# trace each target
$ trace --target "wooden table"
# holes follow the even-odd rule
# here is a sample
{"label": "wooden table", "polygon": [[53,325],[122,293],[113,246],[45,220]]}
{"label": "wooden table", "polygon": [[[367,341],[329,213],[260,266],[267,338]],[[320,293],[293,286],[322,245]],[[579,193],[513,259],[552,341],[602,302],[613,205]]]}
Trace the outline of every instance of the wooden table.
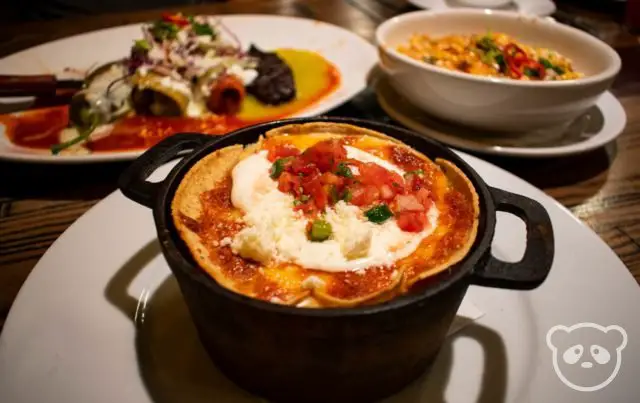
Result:
{"label": "wooden table", "polygon": [[[625,32],[613,17],[561,5],[554,18],[577,26],[603,38],[617,48],[623,59],[623,69],[612,90],[625,107],[628,119],[627,127],[615,144],[577,157],[540,160],[526,160],[503,158],[484,158],[526,179],[558,200],[595,231],[613,248],[636,278],[640,282],[640,73],[640,45],[638,38]],[[127,163],[74,166],[46,166],[8,163],[0,163],[0,329],[20,287],[38,260],[55,239],[76,219],[101,199],[116,189],[116,179]],[[371,41],[377,25],[387,18],[415,9],[402,0],[232,0],[224,3],[186,7],[180,10],[187,13],[266,13],[314,18],[342,26]],[[115,15],[108,15],[68,20],[0,27],[0,56],[55,39],[96,29],[149,20],[159,15],[159,11],[146,11]],[[391,121],[377,104],[370,90],[330,114],[362,117]],[[78,176],[79,170],[84,171],[86,180]]]}

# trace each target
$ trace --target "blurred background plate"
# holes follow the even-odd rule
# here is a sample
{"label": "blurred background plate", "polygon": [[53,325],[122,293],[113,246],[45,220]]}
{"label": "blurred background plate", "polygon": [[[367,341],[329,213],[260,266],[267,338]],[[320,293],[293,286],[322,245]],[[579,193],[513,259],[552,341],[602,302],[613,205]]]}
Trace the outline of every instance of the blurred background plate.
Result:
{"label": "blurred background plate", "polygon": [[[555,12],[556,7],[553,1],[549,0],[512,0],[509,4],[496,8],[502,10],[509,10],[520,13],[544,17],[549,16]],[[460,8],[469,7],[467,4],[471,2],[471,0],[464,1],[452,0],[409,0],[410,3],[419,8],[434,10],[442,10],[452,8]]]}
{"label": "blurred background plate", "polygon": [[[334,25],[310,19],[282,16],[260,15],[221,15],[220,20],[237,35],[244,47],[252,43],[264,49],[285,48],[295,48],[316,51],[335,65],[341,73],[341,83],[337,90],[301,112],[290,117],[313,116],[324,113],[344,103],[366,88],[368,74],[377,62],[377,54],[373,45],[354,33]],[[69,77],[65,69],[89,70],[92,66],[100,65],[127,56],[133,42],[141,37],[140,23],[91,32],[47,43],[15,54],[0,60],[0,74],[52,74]],[[133,159],[144,151],[110,152],[96,153],[89,155],[52,155],[47,152],[32,150],[15,146],[4,136],[4,126],[0,124],[0,159],[44,163],[83,163]],[[13,107],[28,105],[29,98],[11,99],[3,97],[0,101],[0,112],[5,112]]]}

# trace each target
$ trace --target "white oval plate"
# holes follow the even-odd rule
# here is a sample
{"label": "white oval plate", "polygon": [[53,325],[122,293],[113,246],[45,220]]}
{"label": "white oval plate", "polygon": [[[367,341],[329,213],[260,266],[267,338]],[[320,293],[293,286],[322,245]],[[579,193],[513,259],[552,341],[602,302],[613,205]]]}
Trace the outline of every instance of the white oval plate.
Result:
{"label": "white oval plate", "polygon": [[[513,0],[509,5],[495,8],[501,10],[509,10],[523,14],[545,17],[549,16],[556,11],[556,7],[552,0]],[[471,6],[464,4],[464,1],[450,0],[409,0],[410,3],[419,8],[435,10],[444,10],[454,8],[466,8]],[[468,4],[472,1],[467,0]],[[488,7],[479,7],[482,8],[490,8]]]}
{"label": "white oval plate", "polygon": [[565,156],[583,153],[603,146],[616,139],[626,127],[626,113],[619,101],[609,92],[605,92],[599,99],[594,107],[572,122],[568,127],[539,130],[510,136],[494,135],[490,131],[476,130],[454,125],[431,117],[400,95],[392,86],[386,76],[382,75],[375,82],[376,95],[381,108],[393,119],[420,134],[456,148],[486,154],[511,156],[525,158],[541,158]]}
{"label": "white oval plate", "polygon": [[[220,374],[206,357],[175,281],[161,253],[151,211],[127,199],[118,190],[77,220],[48,250],[30,274],[13,305],[0,338],[0,401],[15,403],[210,402],[264,402],[239,389]],[[637,312],[640,303],[640,289],[624,264],[602,240],[555,201],[521,179],[475,157],[461,154],[490,185],[537,199],[548,211],[554,228],[556,257],[548,279],[533,291],[504,290],[471,286],[466,298],[486,314],[448,338],[431,372],[386,402],[393,403],[447,402],[452,403],[499,403],[635,402],[640,394],[640,323]],[[569,339],[570,345],[597,343],[613,352],[611,364],[621,363],[617,375],[605,389],[590,393],[575,391],[561,382],[554,371],[552,353],[545,342],[548,331],[558,325],[570,326],[581,322],[621,326],[629,337],[619,362],[614,351],[616,339],[598,331],[589,338]],[[524,226],[518,219],[500,213],[492,248],[495,255],[507,261],[518,261],[524,250]],[[170,165],[162,168],[156,177],[168,173]],[[611,371],[611,366],[603,366],[592,371]]]}
{"label": "white oval plate", "polygon": [[[340,87],[326,98],[291,117],[315,116],[326,112],[344,103],[367,87],[367,76],[377,62],[377,53],[374,46],[359,36],[343,28],[315,20],[283,16],[261,15],[220,15],[221,21],[236,34],[244,46],[254,42],[258,47],[266,49],[289,47],[315,51],[336,65],[342,76]],[[140,23],[96,31],[51,42],[8,56],[0,61],[0,74],[54,74],[65,77],[64,69],[70,67],[82,70],[127,56],[133,41],[140,38]],[[83,156],[54,156],[44,151],[36,151],[12,145],[4,134],[4,126],[0,125],[0,159],[46,163],[84,163],[132,159],[140,155],[142,151],[99,153]],[[0,106],[5,107],[11,103],[26,103],[29,99],[0,98]]]}

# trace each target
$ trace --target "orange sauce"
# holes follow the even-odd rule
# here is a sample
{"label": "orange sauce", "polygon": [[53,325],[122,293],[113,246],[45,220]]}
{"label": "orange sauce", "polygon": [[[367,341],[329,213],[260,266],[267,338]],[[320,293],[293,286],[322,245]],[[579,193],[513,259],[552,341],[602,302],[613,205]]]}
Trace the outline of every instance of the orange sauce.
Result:
{"label": "orange sauce", "polygon": [[[115,124],[109,135],[87,143],[86,147],[95,152],[108,152],[146,149],[167,137],[180,132],[195,132],[213,135],[222,135],[234,130],[256,124],[288,117],[313,105],[339,87],[341,79],[340,74],[336,67],[324,59],[323,69],[318,70],[321,74],[311,78],[305,77],[305,57],[299,57],[304,53],[312,54],[312,52],[300,51],[291,65],[298,89],[298,79],[303,78],[302,82],[316,84],[304,87],[309,89],[291,102],[277,106],[261,106],[251,97],[246,98],[241,111],[237,116],[208,116],[200,118],[178,117],[180,118],[141,116],[131,116],[120,119]],[[67,105],[48,108],[32,110],[15,114],[0,115],[0,125],[4,125],[5,136],[15,145],[32,149],[49,150],[51,146],[59,143],[59,132],[68,126],[69,113]],[[295,53],[291,50],[282,50],[286,53]],[[315,60],[322,57],[315,55]]]}

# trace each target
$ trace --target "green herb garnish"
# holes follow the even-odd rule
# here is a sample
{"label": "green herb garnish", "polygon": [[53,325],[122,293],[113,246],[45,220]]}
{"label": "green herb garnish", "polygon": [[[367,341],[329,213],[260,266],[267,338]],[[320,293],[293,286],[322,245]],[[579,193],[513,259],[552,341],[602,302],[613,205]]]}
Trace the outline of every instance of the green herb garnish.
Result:
{"label": "green herb garnish", "polygon": [[324,241],[330,237],[332,233],[332,229],[331,225],[327,221],[320,219],[315,219],[312,224],[309,233],[309,238],[311,241],[318,242]]}
{"label": "green herb garnish", "polygon": [[489,33],[481,38],[476,42],[476,46],[481,50],[487,52],[498,49],[499,50],[496,44],[492,38],[491,38]]}
{"label": "green herb garnish", "polygon": [[270,172],[270,177],[273,179],[277,179],[281,175],[284,170],[286,163],[288,163],[291,159],[291,157],[287,157],[285,158],[281,158],[276,160],[272,165]]}
{"label": "green herb garnish", "polygon": [[162,41],[166,39],[175,39],[179,30],[177,25],[169,22],[163,21],[158,21],[149,29],[154,38],[159,41]]}
{"label": "green herb garnish", "polygon": [[201,24],[194,21],[191,25],[192,25],[192,29],[197,36],[204,36],[206,35],[214,37],[216,36],[214,31],[212,27],[210,25],[206,24]]}
{"label": "green herb garnish", "polygon": [[150,44],[145,40],[143,39],[139,39],[141,40],[136,40],[134,43],[134,47],[137,51],[138,50],[146,52],[150,50],[151,48]]}
{"label": "green herb garnish", "polygon": [[487,51],[480,56],[482,61],[486,64],[491,65],[495,63],[496,63],[496,59],[498,56],[502,56],[502,53],[497,49],[492,49]]}
{"label": "green herb garnish", "polygon": [[564,69],[551,63],[548,59],[544,58],[540,57],[542,58],[539,58],[539,63],[543,65],[546,69],[551,69],[555,71],[558,75],[562,75],[566,72],[565,71]]}
{"label": "green herb garnish", "polygon": [[538,70],[527,67],[525,67],[523,72],[527,77],[534,78],[539,78],[539,74]]}
{"label": "green herb garnish", "polygon": [[88,109],[84,109],[80,111],[80,118],[84,124],[85,121],[87,125],[79,126],[75,126],[80,134],[76,137],[63,143],[53,145],[50,149],[53,155],[57,155],[63,150],[81,142],[87,139],[99,124],[99,118],[97,113],[93,112]]}
{"label": "green herb garnish", "polygon": [[506,63],[504,59],[504,55],[501,53],[495,56],[495,61],[498,65],[500,69],[500,71],[504,72],[507,66],[506,67]]}
{"label": "green herb garnish", "polygon": [[352,178],[353,174],[349,167],[345,164],[341,162],[342,163],[339,163],[336,170],[336,174],[340,176],[342,176],[346,178]]}
{"label": "green herb garnish", "polygon": [[368,219],[370,221],[377,224],[380,224],[384,222],[388,219],[392,217],[392,213],[389,208],[386,204],[380,204],[366,211],[365,215]]}
{"label": "green herb garnish", "polygon": [[539,63],[543,65],[544,67],[548,69],[552,69],[554,67],[552,63],[547,59],[542,57],[539,58]]}

